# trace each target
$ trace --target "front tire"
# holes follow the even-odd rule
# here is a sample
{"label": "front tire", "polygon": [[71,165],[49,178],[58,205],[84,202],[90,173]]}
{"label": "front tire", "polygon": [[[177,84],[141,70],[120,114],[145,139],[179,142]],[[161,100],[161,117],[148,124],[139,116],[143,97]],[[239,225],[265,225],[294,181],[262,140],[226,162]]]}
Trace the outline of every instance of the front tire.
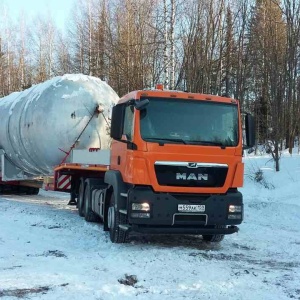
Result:
{"label": "front tire", "polygon": [[128,233],[120,228],[119,225],[123,225],[127,224],[127,216],[116,211],[115,202],[115,197],[113,192],[111,195],[110,202],[108,210],[108,225],[110,236],[111,241],[114,243],[124,243],[126,242],[128,237]]}

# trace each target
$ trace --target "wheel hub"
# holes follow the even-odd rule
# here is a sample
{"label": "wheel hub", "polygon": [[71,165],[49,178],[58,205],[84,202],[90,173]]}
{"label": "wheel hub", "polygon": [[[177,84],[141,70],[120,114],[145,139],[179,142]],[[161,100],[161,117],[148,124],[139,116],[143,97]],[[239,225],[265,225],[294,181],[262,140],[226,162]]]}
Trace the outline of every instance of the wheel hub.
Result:
{"label": "wheel hub", "polygon": [[108,227],[109,229],[113,228],[113,224],[115,223],[115,211],[114,207],[109,207],[108,212]]}

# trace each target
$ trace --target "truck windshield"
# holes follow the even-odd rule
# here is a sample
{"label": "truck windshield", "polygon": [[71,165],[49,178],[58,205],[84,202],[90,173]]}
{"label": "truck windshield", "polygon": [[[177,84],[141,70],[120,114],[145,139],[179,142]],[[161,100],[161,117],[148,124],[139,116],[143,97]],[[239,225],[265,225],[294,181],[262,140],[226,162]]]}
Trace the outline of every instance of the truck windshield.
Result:
{"label": "truck windshield", "polygon": [[218,146],[233,147],[238,145],[238,106],[235,104],[229,104],[213,102],[181,99],[157,98],[147,98],[151,102],[144,110],[140,111],[141,115],[140,121],[141,135],[142,139],[149,142],[191,144],[199,145]]}

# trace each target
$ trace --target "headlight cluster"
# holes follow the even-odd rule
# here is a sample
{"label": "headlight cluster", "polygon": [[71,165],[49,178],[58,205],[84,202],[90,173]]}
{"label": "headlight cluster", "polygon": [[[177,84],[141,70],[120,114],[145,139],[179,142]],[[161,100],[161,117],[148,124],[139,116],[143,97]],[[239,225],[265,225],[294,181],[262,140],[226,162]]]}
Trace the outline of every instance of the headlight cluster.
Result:
{"label": "headlight cluster", "polygon": [[143,211],[150,211],[150,207],[149,203],[145,203],[147,202],[143,203],[132,203],[132,210]]}
{"label": "headlight cluster", "polygon": [[243,210],[241,205],[229,205],[228,212],[228,219],[233,220],[237,220],[242,219],[242,214]]}
{"label": "headlight cluster", "polygon": [[132,208],[131,217],[134,218],[150,218],[150,207],[149,203],[145,202],[143,203],[132,203],[132,205],[131,210]]}

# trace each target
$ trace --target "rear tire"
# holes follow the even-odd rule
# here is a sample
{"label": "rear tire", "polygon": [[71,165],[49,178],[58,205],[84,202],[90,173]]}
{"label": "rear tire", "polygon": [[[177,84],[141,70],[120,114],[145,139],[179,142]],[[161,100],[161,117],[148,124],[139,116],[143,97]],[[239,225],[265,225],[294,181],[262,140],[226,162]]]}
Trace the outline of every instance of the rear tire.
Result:
{"label": "rear tire", "polygon": [[26,193],[28,195],[38,195],[39,191],[39,188],[32,187],[28,187]]}
{"label": "rear tire", "polygon": [[[224,234],[217,234],[215,235],[202,235],[204,241],[209,242],[221,242],[224,238]],[[226,228],[226,226],[222,225],[215,225],[214,228]]]}
{"label": "rear tire", "polygon": [[84,216],[86,221],[89,222],[96,222],[100,219],[97,214],[95,214],[92,210],[92,203],[90,185],[88,181],[87,181],[85,186],[84,199]]}
{"label": "rear tire", "polygon": [[85,189],[84,191],[85,185],[84,178],[81,178],[80,181],[79,187],[78,204],[78,212],[79,216],[84,217],[84,205]]}
{"label": "rear tire", "polygon": [[38,195],[39,193],[39,188],[33,188],[32,193],[34,195]]}
{"label": "rear tire", "polygon": [[115,204],[115,197],[113,192],[111,195],[109,207],[108,212],[108,224],[110,236],[111,241],[114,243],[123,243],[127,242],[128,234],[125,230],[123,230],[118,226],[121,225],[126,225],[127,223],[127,216],[116,211]]}

